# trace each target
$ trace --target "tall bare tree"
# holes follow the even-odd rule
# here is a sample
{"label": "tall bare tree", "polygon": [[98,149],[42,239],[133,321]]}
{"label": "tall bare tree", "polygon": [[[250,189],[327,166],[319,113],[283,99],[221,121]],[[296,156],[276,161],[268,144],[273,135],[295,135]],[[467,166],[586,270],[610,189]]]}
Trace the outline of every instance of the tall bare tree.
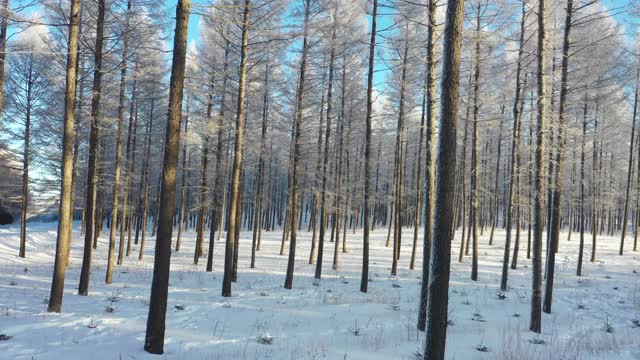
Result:
{"label": "tall bare tree", "polygon": [[243,156],[246,87],[248,42],[250,21],[251,0],[245,0],[243,11],[241,54],[239,72],[239,84],[238,93],[234,153],[234,159],[231,180],[230,202],[228,213],[228,228],[225,249],[225,260],[223,281],[222,288],[222,296],[227,297],[232,296],[231,287],[232,277],[234,270],[234,251],[237,238],[238,229],[240,225],[236,216],[238,209],[241,205],[240,201],[241,179]]}
{"label": "tall bare tree", "polygon": [[172,221],[175,204],[176,178],[180,136],[180,129],[184,83],[188,27],[191,4],[190,0],[178,0],[176,7],[176,23],[173,48],[173,57],[169,93],[169,105],[167,121],[160,202],[159,224],[157,233],[152,284],[144,347],[145,351],[154,354],[164,354],[164,337],[170,267],[171,241],[173,227]]}
{"label": "tall bare tree", "polygon": [[444,35],[443,62],[441,88],[441,117],[438,138],[439,147],[437,156],[436,183],[436,194],[429,282],[427,301],[427,311],[426,342],[424,354],[424,360],[444,360],[445,356],[448,309],[448,291],[450,275],[451,247],[453,236],[453,223],[455,208],[455,189],[454,182],[446,180],[455,178],[457,129],[462,31],[464,7],[464,0],[449,0],[447,5]]}
{"label": "tall bare tree", "polygon": [[60,197],[59,218],[57,233],[56,250],[52,282],[48,305],[48,312],[61,312],[63,295],[65,274],[67,262],[67,249],[70,245],[72,220],[73,213],[71,200],[72,196],[73,154],[74,132],[74,111],[76,95],[76,84],[79,28],[80,6],[80,0],[72,0],[70,6],[67,59],[66,70],[65,99],[62,169],[62,180]]}

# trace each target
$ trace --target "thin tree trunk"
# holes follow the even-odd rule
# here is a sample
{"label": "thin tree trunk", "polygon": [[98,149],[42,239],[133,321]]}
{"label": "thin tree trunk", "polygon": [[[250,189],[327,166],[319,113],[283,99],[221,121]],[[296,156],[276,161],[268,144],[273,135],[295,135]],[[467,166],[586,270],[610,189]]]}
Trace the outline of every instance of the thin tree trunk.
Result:
{"label": "thin tree trunk", "polygon": [[[429,18],[427,40],[427,62],[426,105],[426,123],[427,127],[426,132],[427,136],[426,143],[425,166],[425,182],[424,189],[425,201],[424,208],[422,270],[419,311],[417,327],[419,331],[425,331],[427,318],[427,302],[429,286],[429,279],[433,219],[435,191],[435,175],[436,161],[435,157],[436,125],[436,84],[435,80],[436,70],[435,44],[436,18],[436,12],[437,0],[429,0]],[[452,234],[455,234],[454,222],[452,225]]]}
{"label": "thin tree trunk", "polygon": [[[187,192],[187,160],[188,156],[187,151],[187,143],[186,138],[188,134],[189,114],[188,105],[189,101],[187,97],[187,113],[184,124],[184,134],[185,138],[182,149],[181,182],[181,191],[178,222],[178,231],[175,248],[176,252],[180,251],[181,242],[184,225],[184,219],[185,203],[188,197]],[[196,248],[195,252],[200,257],[202,249],[198,246],[202,244],[196,244]]]}
{"label": "thin tree trunk", "polygon": [[234,249],[236,240],[236,227],[241,225],[237,224],[235,215],[239,206],[241,181],[241,176],[243,157],[244,125],[245,119],[245,104],[248,42],[250,19],[251,0],[245,0],[243,11],[242,38],[240,66],[239,71],[240,76],[239,79],[238,98],[237,102],[238,106],[236,120],[236,129],[234,151],[234,158],[231,184],[231,193],[230,200],[227,237],[225,248],[225,260],[222,293],[223,298],[232,296],[231,289],[233,267]]}
{"label": "thin tree trunk", "polygon": [[[230,45],[229,41],[225,41],[225,45],[223,70],[222,74],[223,78],[223,82],[221,92],[220,107],[218,117],[216,153],[216,171],[213,190],[213,199],[211,209],[211,223],[209,239],[209,245],[206,271],[210,273],[213,269],[213,257],[215,238],[215,233],[222,221],[221,216],[224,205],[224,192],[225,186],[221,187],[223,177],[226,178],[226,158],[224,166],[222,166],[222,160],[225,110],[226,102],[225,103],[226,96],[228,60]],[[223,198],[222,205],[220,201],[221,195]],[[220,236],[221,229],[218,233]]]}
{"label": "thin tree trunk", "polygon": [[82,296],[87,296],[90,276],[92,255],[92,242],[97,242],[94,238],[95,234],[96,210],[97,176],[98,168],[97,164],[99,131],[100,121],[99,117],[101,89],[102,65],[102,58],[104,31],[105,5],[105,0],[98,0],[98,12],[94,66],[93,93],[91,107],[91,123],[87,182],[85,228],[85,239],[83,259],[81,273],[78,290],[78,294]]}
{"label": "thin tree trunk", "polygon": [[266,142],[267,124],[269,112],[269,93],[268,89],[269,83],[269,54],[267,54],[267,59],[265,67],[264,94],[263,98],[262,121],[260,150],[258,162],[258,172],[256,182],[256,188],[254,212],[254,218],[252,242],[252,250],[250,267],[255,268],[256,251],[258,250],[258,237],[260,236],[263,220],[262,211],[263,213],[263,201],[264,171],[265,163],[264,158],[266,154]]}
{"label": "thin tree trunk", "polygon": [[[328,178],[327,174],[329,159],[332,112],[332,103],[335,55],[336,27],[336,21],[337,7],[332,10],[332,31],[328,81],[326,118],[323,160],[322,169],[322,181],[320,195],[320,223],[318,243],[318,250],[314,278],[320,281],[322,273],[324,246],[324,242],[327,224],[327,193],[327,182]],[[374,0],[374,8],[378,0]],[[362,292],[362,284],[361,289]]]}
{"label": "thin tree trunk", "polygon": [[206,205],[205,205],[207,189],[207,176],[209,159],[208,159],[210,140],[210,135],[208,131],[212,115],[213,99],[213,87],[214,81],[213,76],[211,76],[207,101],[206,117],[207,121],[203,142],[203,148],[201,172],[200,186],[200,190],[198,198],[197,232],[196,243],[196,247],[194,253],[194,264],[198,264],[199,259],[203,254],[205,226],[205,215]]}
{"label": "thin tree trunk", "polygon": [[[0,11],[0,16],[3,18],[0,22],[0,113],[1,115],[3,111],[4,99],[4,90],[5,68],[6,51],[7,39],[7,33],[9,13],[9,0],[2,0]],[[2,129],[2,118],[0,115],[0,130]]]}
{"label": "thin tree trunk", "polygon": [[[124,112],[128,48],[128,25],[125,25],[125,31],[123,35],[123,52],[121,66],[120,86],[118,112],[117,138],[116,141],[116,153],[113,192],[113,200],[111,214],[111,221],[109,241],[107,269],[105,279],[105,284],[111,284],[113,280],[113,267],[117,229],[121,171],[122,163],[122,154],[124,123]],[[119,243],[118,260],[118,264],[122,264],[124,248],[124,239],[122,236]],[[127,20],[131,7],[131,0],[129,0],[127,8]],[[125,223],[123,220],[121,227],[125,228]]]}
{"label": "thin tree trunk", "polygon": [[622,221],[622,230],[619,255],[623,255],[628,216],[629,206],[630,189],[633,171],[632,166],[635,134],[638,103],[640,72],[640,57],[639,55],[637,64],[635,84],[634,104],[632,122],[632,126],[630,146],[628,162],[628,168],[626,190],[624,200],[624,213]]}
{"label": "thin tree trunk", "polygon": [[[522,109],[521,106],[521,77],[523,50],[525,31],[526,9],[526,2],[523,0],[522,5],[521,22],[518,55],[516,69],[516,81],[515,96],[513,108],[513,115],[514,121],[512,137],[509,193],[506,223],[506,233],[505,244],[502,268],[501,283],[500,287],[502,291],[506,291],[508,287],[508,268],[512,226],[513,226],[514,207],[517,202],[516,191],[518,190],[515,185],[517,184],[519,173],[519,147]],[[519,247],[519,241],[515,240],[513,264],[516,264]],[[517,231],[519,231],[519,223],[516,223]]]}
{"label": "thin tree trunk", "polygon": [[481,2],[478,1],[476,17],[476,32],[474,77],[473,100],[473,121],[472,144],[471,184],[471,197],[472,215],[470,227],[472,228],[473,242],[471,279],[477,282],[478,274],[478,210],[479,206],[478,191],[478,145],[479,141],[478,126],[478,118],[479,108],[478,99],[480,71],[480,32],[481,26],[480,22],[481,6]]}
{"label": "thin tree trunk", "polygon": [[585,209],[584,205],[585,201],[585,187],[584,183],[585,179],[585,160],[586,134],[587,122],[586,111],[587,105],[585,101],[585,114],[583,118],[582,134],[581,157],[580,164],[581,162],[580,177],[580,198],[579,207],[580,205],[579,224],[580,239],[579,248],[577,270],[577,276],[582,276],[582,268],[584,248],[585,228]]}
{"label": "thin tree trunk", "polygon": [[28,74],[26,89],[26,114],[24,134],[23,165],[21,201],[21,212],[20,235],[19,257],[24,258],[26,257],[26,235],[27,211],[29,192],[29,176],[30,154],[31,113],[33,102],[33,68],[34,54],[29,55]]}
{"label": "thin tree trunk", "polygon": [[[551,210],[550,228],[549,241],[547,247],[546,278],[543,312],[551,314],[553,290],[555,267],[555,259],[556,247],[559,242],[560,224],[560,207],[563,181],[564,150],[566,139],[564,134],[566,121],[566,98],[568,86],[567,82],[568,72],[569,49],[571,40],[570,35],[572,23],[573,0],[567,0],[562,58],[560,102],[557,141],[558,146],[556,151],[555,164],[556,171],[555,178],[555,186],[553,186],[553,192]],[[586,101],[585,103],[585,117],[586,115]]]}

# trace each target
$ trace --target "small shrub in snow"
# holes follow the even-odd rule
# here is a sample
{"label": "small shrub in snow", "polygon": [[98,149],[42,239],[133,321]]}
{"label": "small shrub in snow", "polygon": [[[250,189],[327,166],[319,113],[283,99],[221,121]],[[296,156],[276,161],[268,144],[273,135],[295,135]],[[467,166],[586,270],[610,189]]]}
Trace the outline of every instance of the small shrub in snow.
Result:
{"label": "small shrub in snow", "polygon": [[516,313],[514,314],[513,315],[514,318],[518,318],[522,315],[520,313]]}
{"label": "small shrub in snow", "polygon": [[24,267],[23,271],[24,271],[25,274],[29,272],[30,270],[29,271],[28,267]]}
{"label": "small shrub in snow", "polygon": [[13,337],[5,334],[0,334],[0,341],[7,341],[11,339]]}
{"label": "small shrub in snow", "polygon": [[120,293],[119,291],[115,293],[111,293],[113,294],[107,298],[107,302],[108,301],[113,304],[119,302],[121,297]]}
{"label": "small shrub in snow", "polygon": [[91,319],[89,324],[86,326],[90,329],[94,329],[97,328],[97,322],[94,321],[94,319]]}
{"label": "small shrub in snow", "polygon": [[180,304],[178,304],[173,307],[178,311],[182,311],[186,309],[186,305]]}
{"label": "small shrub in snow", "polygon": [[640,328],[640,318],[637,317],[637,314],[636,316],[632,321],[632,325],[637,328]]}
{"label": "small shrub in snow", "polygon": [[9,284],[9,285],[14,286],[18,285],[17,284],[17,282],[13,279],[12,279]]}
{"label": "small shrub in snow", "polygon": [[536,337],[529,340],[530,343],[533,344],[538,345],[542,345],[546,343],[544,339],[543,340],[540,336],[536,336]]}
{"label": "small shrub in snow", "polygon": [[106,312],[109,313],[113,313],[115,310],[115,308],[111,306],[106,306],[105,309]]}
{"label": "small shrub in snow", "polygon": [[472,317],[472,321],[483,322],[485,322],[486,321],[480,313],[474,313]]}
{"label": "small shrub in snow", "polygon": [[447,326],[454,326],[455,324],[455,323],[452,319],[448,319],[447,322]]}
{"label": "small shrub in snow", "polygon": [[603,325],[603,328],[605,332],[610,333],[614,333],[615,331],[612,325],[609,321],[608,316],[607,316]]}
{"label": "small shrub in snow", "polygon": [[480,352],[488,352],[490,351],[488,347],[485,345],[481,343],[476,346],[476,350]]}
{"label": "small shrub in snow", "polygon": [[613,289],[614,290],[619,290],[619,287],[618,286],[614,286]]}
{"label": "small shrub in snow", "polygon": [[424,358],[424,356],[422,352],[423,351],[417,350],[411,355],[413,355],[413,359],[418,360],[423,360]]}
{"label": "small shrub in snow", "polygon": [[579,304],[578,302],[577,308],[581,310],[583,310],[587,309],[587,306],[581,302]]}
{"label": "small shrub in snow", "polygon": [[268,293],[266,291],[262,291],[260,294],[260,296],[266,297],[267,295],[268,297]]}
{"label": "small shrub in snow", "polygon": [[392,282],[392,287],[395,288],[401,288],[401,285],[396,282],[394,282],[393,284]]}
{"label": "small shrub in snow", "polygon": [[274,338],[270,335],[267,333],[268,334],[264,334],[257,337],[256,340],[259,344],[266,345],[272,345],[274,342]]}
{"label": "small shrub in snow", "polygon": [[394,311],[399,311],[400,309],[400,305],[398,304],[391,304],[390,303],[389,308]]}
{"label": "small shrub in snow", "polygon": [[606,279],[610,279],[613,278],[609,275],[606,275],[605,278]]}
{"label": "small shrub in snow", "polygon": [[507,298],[506,294],[503,292],[499,292],[496,294],[496,298],[499,300],[506,300]]}
{"label": "small shrub in snow", "polygon": [[353,327],[348,328],[348,331],[354,335],[355,336],[360,336],[361,334],[362,328],[358,327],[357,320],[355,320],[355,323]]}

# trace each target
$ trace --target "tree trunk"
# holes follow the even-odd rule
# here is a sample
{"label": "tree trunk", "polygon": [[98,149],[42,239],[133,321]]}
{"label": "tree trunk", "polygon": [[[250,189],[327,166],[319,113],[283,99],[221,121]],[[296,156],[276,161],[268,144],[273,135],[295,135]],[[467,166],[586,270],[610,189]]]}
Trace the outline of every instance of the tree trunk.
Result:
{"label": "tree trunk", "polygon": [[[332,30],[328,82],[326,120],[323,161],[322,170],[322,179],[320,195],[320,222],[318,242],[318,250],[314,278],[320,281],[322,273],[324,246],[324,241],[327,225],[327,198],[327,174],[329,159],[332,112],[332,103],[335,55],[336,27],[336,21],[337,9],[334,8],[332,14]],[[377,0],[373,0],[375,6]]]}
{"label": "tree trunk", "polygon": [[453,227],[455,191],[454,182],[445,179],[455,179],[456,161],[456,147],[459,92],[460,65],[464,0],[449,0],[447,4],[446,20],[444,34],[443,64],[441,88],[441,118],[439,132],[438,166],[437,170],[435,210],[429,285],[427,303],[427,309],[426,344],[424,354],[424,360],[443,360],[445,353],[446,336],[448,312],[448,298],[450,271],[450,253],[453,236]]}
{"label": "tree trunk", "polygon": [[[187,188],[187,160],[188,156],[187,151],[187,144],[186,137],[188,133],[189,115],[189,110],[188,105],[189,101],[187,97],[187,113],[184,124],[184,132],[185,140],[182,147],[181,186],[181,191],[179,211],[178,222],[178,231],[175,250],[179,253],[184,225],[185,201],[188,201]],[[202,244],[196,244],[195,252],[200,256],[202,249],[198,246]]]}
{"label": "tree trunk", "polygon": [[239,71],[240,76],[239,79],[238,98],[237,102],[238,106],[236,120],[236,129],[234,151],[234,158],[231,184],[231,191],[228,222],[228,228],[225,249],[225,260],[222,293],[223,298],[232,296],[231,289],[233,267],[234,249],[236,240],[236,227],[240,225],[236,223],[236,215],[237,209],[240,205],[240,185],[243,157],[244,126],[245,118],[245,104],[247,65],[247,57],[250,16],[251,0],[245,0],[243,11],[242,38],[240,66]]}
{"label": "tree trunk", "polygon": [[205,203],[206,199],[207,187],[208,158],[210,141],[210,135],[208,130],[212,116],[213,98],[213,86],[214,80],[212,75],[211,77],[209,87],[209,91],[207,99],[206,121],[206,125],[203,143],[202,165],[201,169],[200,190],[198,198],[197,232],[196,243],[196,247],[194,253],[194,264],[197,265],[200,257],[203,256],[204,237],[205,229],[205,212],[206,208]]}
{"label": "tree trunk", "polygon": [[[564,134],[566,122],[566,98],[568,86],[567,82],[571,27],[572,23],[573,0],[567,0],[562,58],[560,102],[557,141],[558,147],[556,152],[555,165],[556,170],[555,181],[553,192],[551,209],[550,232],[547,252],[545,294],[544,298],[543,311],[549,314],[551,313],[553,290],[555,267],[555,258],[556,248],[559,242],[560,224],[560,208],[563,180],[564,150],[566,139]],[[586,115],[586,102],[585,104],[585,117]]]}
{"label": "tree trunk", "polygon": [[105,0],[98,0],[98,12],[94,66],[93,93],[91,107],[91,123],[87,182],[85,226],[85,239],[83,259],[80,280],[78,290],[78,294],[82,296],[87,296],[90,276],[92,255],[92,242],[95,242],[96,203],[97,183],[98,179],[97,175],[98,169],[97,158],[100,121],[99,117],[101,89],[102,65],[102,59],[104,31],[105,5]]}
{"label": "tree trunk", "polygon": [[180,125],[182,114],[182,107],[189,14],[191,5],[190,0],[178,0],[176,8],[176,20],[171,77],[169,92],[169,105],[165,145],[160,202],[159,224],[156,241],[153,276],[144,348],[148,352],[154,354],[163,354],[165,325],[170,268],[172,221],[175,203],[176,177],[180,137]]}
{"label": "tree trunk", "polygon": [[[116,234],[118,219],[118,214],[120,183],[122,156],[124,117],[125,96],[126,82],[128,48],[128,26],[125,24],[125,31],[123,35],[123,53],[122,57],[119,96],[118,117],[116,148],[116,153],[113,192],[113,200],[111,214],[111,221],[109,241],[107,269],[105,279],[105,284],[111,284],[113,280],[113,262],[114,258]],[[124,249],[124,238],[120,237],[118,256],[118,264],[122,264],[123,253]],[[127,8],[127,19],[131,6],[131,0],[129,0]],[[120,227],[124,228],[125,224],[123,220]]]}
{"label": "tree trunk", "polygon": [[[7,38],[7,34],[9,11],[9,0],[2,0],[0,7],[0,16],[3,18],[0,22],[0,113],[1,115],[3,111],[4,99],[4,90],[5,68],[6,50]],[[2,129],[2,118],[0,115],[0,130]]]}
{"label": "tree trunk", "polygon": [[251,263],[250,267],[255,269],[255,262],[258,243],[258,237],[260,236],[263,222],[262,210],[263,206],[263,201],[264,171],[265,163],[264,158],[266,154],[266,143],[267,123],[269,112],[269,93],[268,89],[269,83],[269,54],[267,54],[267,59],[265,67],[264,94],[263,98],[262,121],[260,144],[260,150],[258,162],[258,172],[256,182],[256,190],[254,204],[254,217],[252,243]]}
{"label": "tree trunk", "polygon": [[538,93],[537,106],[537,113],[538,127],[536,137],[535,162],[535,187],[533,195],[533,237],[532,241],[533,251],[532,269],[533,273],[532,280],[532,288],[530,330],[537,333],[541,333],[542,269],[542,236],[544,225],[544,219],[545,167],[543,163],[545,154],[546,108],[546,54],[545,50],[546,28],[546,0],[538,0],[538,24],[537,89]]}
{"label": "tree trunk", "polygon": [[[516,70],[516,81],[515,96],[513,108],[513,115],[514,121],[512,137],[509,194],[506,223],[506,233],[501,280],[501,290],[506,291],[508,287],[508,279],[509,257],[514,211],[514,206],[516,206],[516,185],[519,174],[519,147],[522,109],[521,106],[521,77],[526,15],[526,1],[522,0],[522,7],[519,46]],[[516,241],[514,248],[514,264],[517,258],[519,246],[519,241]],[[517,231],[519,231],[519,223],[516,223]]]}
{"label": "tree trunk", "polygon": [[[425,331],[426,325],[428,289],[429,289],[429,279],[432,233],[435,184],[435,173],[436,161],[435,157],[436,125],[436,83],[435,79],[436,71],[435,42],[436,20],[436,12],[437,0],[429,0],[429,16],[427,40],[427,62],[426,105],[426,118],[427,132],[425,162],[425,183],[424,188],[425,202],[424,207],[422,271],[418,323],[417,326],[418,330]],[[455,234],[454,222],[452,225],[452,233]]]}
{"label": "tree trunk", "polygon": [[634,106],[633,110],[632,125],[631,137],[628,164],[628,168],[626,190],[624,200],[624,213],[622,221],[622,230],[619,255],[623,255],[628,216],[629,206],[630,189],[633,172],[632,164],[633,158],[634,144],[638,103],[640,72],[640,56],[638,59],[635,83]]}
{"label": "tree trunk", "polygon": [[20,240],[19,257],[24,258],[26,257],[26,233],[27,211],[29,192],[29,176],[30,154],[31,113],[33,104],[33,66],[34,54],[29,55],[28,74],[26,89],[26,113],[24,138],[23,161],[22,187],[21,196],[21,210],[20,233]]}
{"label": "tree trunk", "polygon": [[478,1],[476,17],[476,32],[475,55],[473,99],[473,122],[472,145],[471,183],[471,195],[472,217],[470,223],[470,227],[472,228],[473,242],[471,279],[477,282],[478,272],[478,210],[479,206],[478,191],[478,145],[479,141],[478,126],[478,120],[479,108],[478,99],[480,71],[480,32],[481,26],[480,21],[481,7],[481,3]]}
{"label": "tree trunk", "polygon": [[296,221],[298,212],[299,183],[300,161],[300,140],[301,134],[305,78],[307,61],[308,45],[309,19],[310,15],[310,0],[305,0],[304,30],[303,37],[303,43],[298,87],[297,92],[297,111],[295,121],[295,128],[293,158],[292,186],[292,192],[291,225],[291,233],[288,262],[287,267],[284,288],[288,289],[292,289],[296,247],[298,225]]}
{"label": "tree trunk", "polygon": [[[225,189],[224,184],[221,188],[222,178],[226,176],[226,159],[223,167],[222,162],[222,150],[224,131],[225,105],[227,81],[228,58],[230,49],[230,44],[228,40],[225,43],[223,71],[223,82],[221,92],[220,107],[218,117],[216,153],[216,171],[213,190],[213,202],[211,208],[211,225],[210,229],[208,254],[206,271],[210,273],[213,269],[213,257],[215,237],[216,230],[221,223],[221,215],[223,212],[224,200],[221,205],[220,197],[224,197]],[[221,231],[217,232],[219,236]]]}
{"label": "tree trunk", "polygon": [[577,276],[582,276],[582,268],[584,248],[585,228],[585,209],[584,205],[585,201],[585,187],[584,183],[585,177],[585,157],[586,137],[587,119],[586,115],[587,109],[586,101],[584,107],[585,107],[583,120],[582,133],[581,158],[580,163],[581,163],[580,176],[580,200],[579,207],[580,205],[579,224],[580,239],[579,248],[577,270]]}
{"label": "tree trunk", "polygon": [[72,0],[70,7],[70,18],[68,36],[68,48],[66,69],[65,104],[62,163],[61,189],[55,259],[51,288],[47,311],[59,313],[61,312],[65,276],[67,247],[70,246],[72,221],[72,206],[71,202],[72,194],[72,165],[74,137],[74,112],[76,93],[76,86],[79,26],[80,6],[80,0]]}

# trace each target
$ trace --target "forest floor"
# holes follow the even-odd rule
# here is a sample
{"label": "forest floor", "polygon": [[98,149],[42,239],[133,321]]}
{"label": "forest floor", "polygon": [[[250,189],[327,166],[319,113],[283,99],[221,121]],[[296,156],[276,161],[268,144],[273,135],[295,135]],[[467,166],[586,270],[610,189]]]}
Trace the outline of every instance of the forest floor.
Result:
{"label": "forest floor", "polygon": [[[215,242],[214,273],[205,272],[206,256],[197,267],[192,264],[195,235],[191,230],[185,233],[181,252],[173,252],[166,327],[165,359],[416,359],[424,347],[424,335],[415,330],[422,263],[418,259],[415,270],[408,270],[413,229],[405,229],[397,277],[390,276],[391,248],[385,247],[386,229],[372,232],[369,294],[360,293],[361,233],[347,234],[348,253],[340,253],[338,272],[331,269],[334,243],[326,242],[322,282],[313,284],[314,265],[308,265],[310,233],[304,232],[299,235],[293,291],[283,288],[287,257],[279,255],[281,232],[263,233],[262,250],[257,254],[256,269],[249,269],[251,233],[241,233],[238,282],[233,287],[234,297],[224,299],[221,294],[224,241]],[[618,256],[619,237],[600,237],[596,262],[590,262],[590,235],[585,246],[584,277],[575,276],[579,236],[574,233],[571,242],[563,233],[557,260],[553,313],[542,317],[542,336],[528,332],[531,290],[530,260],[526,260],[526,232],[517,270],[510,270],[510,291],[498,292],[505,232],[497,230],[494,245],[488,245],[488,230],[480,239],[479,282],[470,280],[471,257],[457,263],[460,235],[458,231],[453,246],[447,348],[447,359],[640,359],[640,253],[628,252],[622,257]],[[62,314],[46,313],[55,249],[56,223],[30,223],[28,227],[27,259],[18,258],[19,226],[0,227],[0,333],[12,337],[5,341],[0,335],[0,359],[158,359],[142,351],[143,347],[153,264],[153,238],[148,239],[143,262],[137,260],[139,245],[115,272],[113,285],[104,285],[108,233],[104,231],[94,255],[89,297],[76,295],[81,263],[82,249],[78,223],[74,224],[72,259],[66,275],[66,286]]]}

